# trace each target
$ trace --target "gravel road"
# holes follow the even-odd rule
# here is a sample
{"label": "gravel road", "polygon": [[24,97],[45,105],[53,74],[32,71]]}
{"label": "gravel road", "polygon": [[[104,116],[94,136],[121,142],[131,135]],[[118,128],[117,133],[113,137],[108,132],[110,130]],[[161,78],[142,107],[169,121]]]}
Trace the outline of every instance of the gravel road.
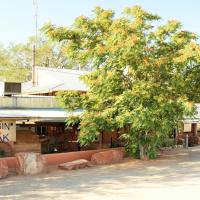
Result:
{"label": "gravel road", "polygon": [[12,176],[0,181],[0,200],[52,200],[124,200],[155,200],[176,199],[187,200],[193,197],[199,198],[200,184],[200,147],[194,147],[187,150],[182,149],[167,152],[158,159],[153,161],[142,161],[130,159],[125,159],[122,163],[110,165],[98,166],[90,168],[73,171],[68,171],[54,170],[47,174],[26,177]]}

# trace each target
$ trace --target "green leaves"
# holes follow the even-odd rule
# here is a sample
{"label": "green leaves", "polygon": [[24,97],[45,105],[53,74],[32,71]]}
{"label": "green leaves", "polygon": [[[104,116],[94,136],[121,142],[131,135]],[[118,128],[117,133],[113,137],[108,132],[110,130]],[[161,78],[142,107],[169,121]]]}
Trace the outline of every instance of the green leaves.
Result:
{"label": "green leaves", "polygon": [[148,20],[153,21],[158,20],[161,18],[157,15],[155,15],[148,12],[144,10],[143,10],[141,6],[135,6],[127,8],[124,11],[124,13],[133,17],[140,20]]}
{"label": "green leaves", "polygon": [[[171,20],[162,26],[154,27],[155,22],[161,18],[144,10],[140,6],[125,9],[125,15],[119,18],[114,17],[114,12],[97,7],[94,12],[94,17],[88,18],[82,16],[76,19],[74,24],[69,28],[58,27],[50,26],[47,32],[53,39],[66,42],[66,47],[69,57],[75,59],[76,62],[88,65],[92,69],[91,73],[82,77],[83,81],[87,84],[89,89],[87,94],[83,94],[71,92],[66,92],[60,95],[60,99],[66,109],[73,110],[81,108],[85,111],[81,117],[80,130],[80,143],[85,145],[95,140],[95,139],[101,131],[110,131],[118,129],[123,129],[123,138],[125,139],[126,149],[133,155],[139,154],[142,148],[146,157],[153,158],[157,155],[157,151],[163,138],[168,138],[169,134],[185,116],[194,114],[194,107],[192,103],[188,105],[188,99],[191,95],[186,89],[194,76],[193,70],[199,72],[192,67],[198,63],[199,45],[195,43],[196,38],[195,34],[181,30],[181,23],[175,20]],[[192,52],[188,51],[192,46]],[[193,87],[198,87],[193,83]]]}
{"label": "green leaves", "polygon": [[[30,37],[27,42],[28,43],[22,44],[11,44],[7,47],[0,46],[0,64],[1,68],[0,79],[11,81],[19,81],[23,82],[31,79],[31,71],[33,60],[33,45],[35,45],[35,37]],[[69,59],[66,53],[64,42],[59,43],[48,38],[41,34],[37,37],[36,54],[35,60],[36,66],[45,66],[65,68],[69,68],[76,67],[77,63]],[[46,25],[48,26],[43,29],[51,31],[50,25]],[[63,32],[63,28],[61,31]],[[73,36],[70,37],[73,38]]]}
{"label": "green leaves", "polygon": [[81,109],[82,107],[82,98],[80,93],[76,91],[68,91],[64,92],[59,92],[57,93],[57,97],[60,102],[61,106],[70,111],[75,111],[73,110]]}

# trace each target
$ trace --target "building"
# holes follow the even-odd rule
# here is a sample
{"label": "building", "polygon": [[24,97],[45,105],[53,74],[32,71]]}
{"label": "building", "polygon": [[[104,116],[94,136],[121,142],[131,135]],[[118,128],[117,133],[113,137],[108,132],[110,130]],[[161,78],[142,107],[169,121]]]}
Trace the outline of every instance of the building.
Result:
{"label": "building", "polygon": [[[64,124],[70,114],[60,106],[55,96],[58,91],[76,90],[83,93],[88,91],[86,85],[80,80],[80,76],[87,74],[87,71],[83,71],[51,68],[43,67],[35,67],[34,80],[23,84],[17,83],[10,83],[0,82],[0,156],[12,156],[14,153],[27,151],[40,152],[46,154],[51,153],[76,151],[90,149],[107,148],[119,145],[118,143],[119,133],[117,132],[110,133],[102,132],[95,142],[86,148],[80,147],[77,141],[78,135],[78,125],[76,126],[66,128]],[[192,119],[186,117],[183,121],[183,128],[181,131],[183,138],[186,133],[192,136],[197,136],[200,129],[200,104],[196,104],[197,108],[197,115]],[[82,111],[78,110],[72,114],[81,115]]]}
{"label": "building", "polygon": [[[88,72],[84,71],[51,68],[43,67],[35,67],[34,80],[20,85],[19,83],[1,83],[0,86],[2,85],[0,95],[0,122],[4,123],[16,123],[16,137],[11,140],[5,136],[7,135],[0,132],[0,156],[9,156],[18,152],[29,151],[45,153],[65,152],[89,149],[106,148],[112,146],[114,142],[118,137],[118,133],[102,133],[100,137],[92,144],[86,148],[81,148],[77,142],[78,134],[77,126],[70,127],[66,129],[65,122],[69,114],[69,113],[60,106],[55,96],[58,91],[62,91],[73,90],[83,92],[87,91],[86,85],[80,80],[80,76],[85,74]],[[82,112],[80,109],[73,113],[79,116]]]}
{"label": "building", "polygon": [[193,118],[189,117],[185,117],[185,119],[183,121],[183,126],[179,133],[179,138],[181,138],[185,139],[187,134],[188,136],[189,142],[189,146],[191,146],[195,145],[200,144],[200,104],[195,104],[196,108],[196,114]]}
{"label": "building", "polygon": [[80,80],[80,76],[84,75],[88,73],[87,71],[76,70],[60,69],[56,68],[40,67],[36,67],[35,69],[34,76],[34,80],[27,82],[22,84],[22,94],[25,95],[32,95],[51,96],[55,96],[56,92],[61,91],[72,90],[76,91],[85,92],[87,91],[87,88],[85,84]]}

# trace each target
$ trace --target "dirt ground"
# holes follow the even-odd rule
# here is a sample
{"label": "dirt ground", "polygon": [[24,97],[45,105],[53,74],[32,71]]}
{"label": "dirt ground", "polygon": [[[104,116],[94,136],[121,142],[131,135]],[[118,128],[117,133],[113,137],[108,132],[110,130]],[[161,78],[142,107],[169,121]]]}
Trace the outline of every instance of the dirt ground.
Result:
{"label": "dirt ground", "polygon": [[42,200],[111,200],[127,200],[131,199],[140,200],[155,200],[176,199],[187,200],[194,196],[199,200],[200,182],[200,147],[194,147],[187,150],[183,149],[175,150],[167,152],[158,159],[153,161],[142,161],[130,159],[126,159],[121,163],[111,165],[97,166],[90,168],[73,171],[68,171],[54,170],[47,174],[32,176],[12,176],[0,181],[0,200],[31,200],[35,199]]}

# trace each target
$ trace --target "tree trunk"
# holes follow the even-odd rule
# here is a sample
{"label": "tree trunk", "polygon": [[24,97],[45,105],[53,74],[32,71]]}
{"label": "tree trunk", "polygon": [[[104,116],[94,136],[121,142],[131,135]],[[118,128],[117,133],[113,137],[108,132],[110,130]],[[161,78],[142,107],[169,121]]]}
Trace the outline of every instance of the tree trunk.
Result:
{"label": "tree trunk", "polygon": [[139,147],[140,155],[140,159],[143,160],[147,160],[146,151],[144,146],[140,144]]}

